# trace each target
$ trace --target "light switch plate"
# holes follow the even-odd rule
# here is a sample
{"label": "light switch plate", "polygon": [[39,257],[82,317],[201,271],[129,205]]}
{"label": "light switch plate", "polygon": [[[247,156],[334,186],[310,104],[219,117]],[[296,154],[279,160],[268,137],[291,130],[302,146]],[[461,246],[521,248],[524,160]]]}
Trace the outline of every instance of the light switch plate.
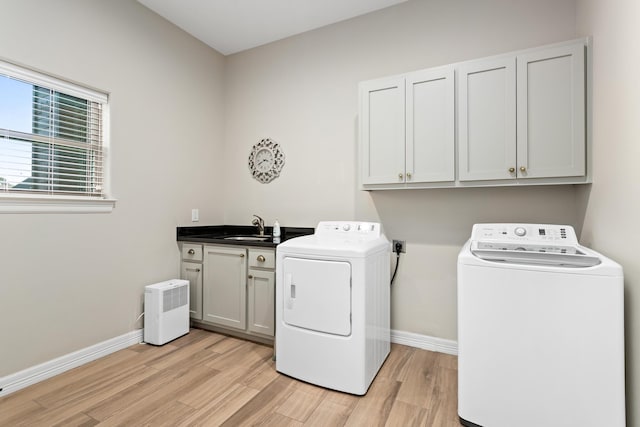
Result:
{"label": "light switch plate", "polygon": [[197,209],[192,209],[191,216],[192,223],[193,222],[198,222],[199,220],[199,210]]}

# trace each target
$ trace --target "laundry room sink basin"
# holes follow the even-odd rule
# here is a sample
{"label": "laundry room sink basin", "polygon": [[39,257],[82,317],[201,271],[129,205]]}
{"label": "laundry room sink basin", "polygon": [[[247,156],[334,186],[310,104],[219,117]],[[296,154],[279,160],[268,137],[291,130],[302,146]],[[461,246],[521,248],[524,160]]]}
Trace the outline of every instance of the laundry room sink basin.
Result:
{"label": "laundry room sink basin", "polygon": [[262,242],[271,240],[271,236],[246,235],[238,235],[236,236],[230,236],[224,237],[224,240],[247,241],[258,241]]}

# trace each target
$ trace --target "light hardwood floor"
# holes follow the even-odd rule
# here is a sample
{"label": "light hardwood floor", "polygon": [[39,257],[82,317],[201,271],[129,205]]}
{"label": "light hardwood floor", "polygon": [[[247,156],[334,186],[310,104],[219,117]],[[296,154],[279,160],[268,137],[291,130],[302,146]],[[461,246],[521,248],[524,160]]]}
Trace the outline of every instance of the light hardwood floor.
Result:
{"label": "light hardwood floor", "polygon": [[141,344],[130,347],[9,395],[0,399],[0,426],[219,426],[264,425],[269,426],[459,426],[457,415],[457,357],[393,344],[391,353],[365,396],[361,397],[328,390],[295,380],[276,372],[270,347],[193,328],[189,334],[161,347]]}

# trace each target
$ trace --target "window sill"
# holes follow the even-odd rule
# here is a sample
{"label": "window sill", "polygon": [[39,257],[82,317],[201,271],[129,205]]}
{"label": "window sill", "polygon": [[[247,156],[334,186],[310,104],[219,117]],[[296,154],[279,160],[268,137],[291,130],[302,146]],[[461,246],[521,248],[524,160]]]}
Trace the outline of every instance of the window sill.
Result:
{"label": "window sill", "polygon": [[0,195],[0,214],[56,213],[111,213],[117,200],[113,199],[96,199],[77,197],[60,197],[29,195]]}

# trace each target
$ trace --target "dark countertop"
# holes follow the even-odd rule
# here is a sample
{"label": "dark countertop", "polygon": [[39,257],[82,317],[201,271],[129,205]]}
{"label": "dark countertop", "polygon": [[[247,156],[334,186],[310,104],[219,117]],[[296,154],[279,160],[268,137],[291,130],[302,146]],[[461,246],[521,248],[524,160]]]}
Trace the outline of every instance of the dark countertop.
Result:
{"label": "dark countertop", "polygon": [[257,228],[253,226],[231,225],[215,225],[213,226],[199,226],[177,227],[177,241],[183,241],[232,245],[249,246],[268,247],[275,248],[277,244],[296,237],[312,234],[314,233],[314,228],[300,227],[280,227],[281,233],[280,242],[275,243],[272,238],[272,226],[265,227],[264,235],[270,239],[266,241],[248,241],[226,240],[225,237],[242,235],[243,236],[250,236],[258,234]]}

